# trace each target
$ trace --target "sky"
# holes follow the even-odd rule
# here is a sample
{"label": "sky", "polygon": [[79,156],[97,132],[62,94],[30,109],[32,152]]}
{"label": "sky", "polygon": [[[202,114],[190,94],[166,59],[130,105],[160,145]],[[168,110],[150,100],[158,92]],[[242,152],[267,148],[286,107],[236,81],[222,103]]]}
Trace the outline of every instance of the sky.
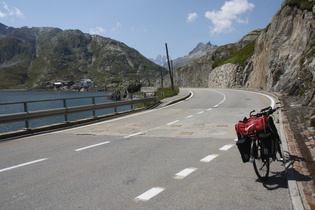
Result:
{"label": "sky", "polygon": [[249,32],[259,28],[265,28],[271,21],[273,17],[280,8],[283,0],[90,0],[88,1],[78,0],[0,0],[0,23],[11,27],[18,28],[26,26],[31,27],[55,27],[63,30],[74,29],[78,29],[85,33],[91,34],[95,34],[122,42],[138,51],[147,58],[154,58],[158,55],[166,55],[165,46],[167,42],[170,57],[173,59],[187,55],[200,42],[205,43],[210,42],[215,45],[219,46],[236,42]]}

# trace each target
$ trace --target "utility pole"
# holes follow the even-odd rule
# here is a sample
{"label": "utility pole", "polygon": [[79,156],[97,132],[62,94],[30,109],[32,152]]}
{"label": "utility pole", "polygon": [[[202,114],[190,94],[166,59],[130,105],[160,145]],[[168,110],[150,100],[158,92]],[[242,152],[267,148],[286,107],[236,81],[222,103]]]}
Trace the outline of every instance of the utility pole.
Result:
{"label": "utility pole", "polygon": [[170,63],[168,51],[167,43],[165,43],[167,57],[168,63],[168,65],[170,77],[172,90],[174,91],[173,76],[173,74]]}

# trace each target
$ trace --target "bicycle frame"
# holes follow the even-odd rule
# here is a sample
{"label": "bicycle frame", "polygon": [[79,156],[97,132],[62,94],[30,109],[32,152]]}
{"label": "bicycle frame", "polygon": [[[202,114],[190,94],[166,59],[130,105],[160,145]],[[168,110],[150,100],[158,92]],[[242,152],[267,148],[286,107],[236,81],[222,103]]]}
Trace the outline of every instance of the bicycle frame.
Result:
{"label": "bicycle frame", "polygon": [[249,162],[252,163],[253,163],[255,159],[254,152],[256,152],[257,155],[257,151],[254,150],[257,150],[257,148],[254,149],[255,141],[258,140],[257,136],[255,135],[252,136],[249,137],[249,138],[251,141],[250,153],[250,157]]}

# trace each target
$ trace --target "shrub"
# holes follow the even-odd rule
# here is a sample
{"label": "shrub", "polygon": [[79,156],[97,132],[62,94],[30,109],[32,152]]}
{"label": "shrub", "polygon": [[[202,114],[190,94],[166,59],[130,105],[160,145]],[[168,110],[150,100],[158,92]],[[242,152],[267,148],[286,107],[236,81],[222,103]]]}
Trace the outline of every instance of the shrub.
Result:
{"label": "shrub", "polygon": [[239,64],[244,67],[246,64],[247,59],[251,57],[253,55],[254,51],[255,44],[255,40],[254,40],[241,49],[237,51],[238,50],[231,50],[232,55],[226,58],[217,60],[214,62],[213,67],[214,68],[228,63]]}
{"label": "shrub", "polygon": [[291,0],[287,2],[287,5],[293,7],[297,7],[302,10],[305,10],[312,11],[313,7],[315,3],[313,1],[305,0]]}
{"label": "shrub", "polygon": [[179,89],[178,87],[174,87],[174,92],[171,87],[167,87],[169,88],[158,88],[157,91],[158,100],[162,100],[164,98],[171,97],[177,95],[179,93]]}

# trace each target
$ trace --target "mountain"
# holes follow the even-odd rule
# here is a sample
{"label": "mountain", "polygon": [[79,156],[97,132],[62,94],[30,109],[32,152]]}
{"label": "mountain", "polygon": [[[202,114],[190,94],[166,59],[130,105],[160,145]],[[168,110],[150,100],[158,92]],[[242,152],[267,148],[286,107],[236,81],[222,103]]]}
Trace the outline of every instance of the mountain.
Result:
{"label": "mountain", "polygon": [[[205,44],[200,42],[193,50],[189,52],[189,54],[183,57],[178,58],[174,60],[173,61],[173,68],[175,69],[182,66],[186,65],[196,59],[201,57],[211,50],[216,48],[218,46],[214,45],[213,45],[209,42]],[[158,55],[155,59],[151,59],[151,61],[155,62],[155,63],[164,67],[168,69],[167,57],[163,55]]]}
{"label": "mountain", "polygon": [[158,55],[156,58],[152,59],[150,59],[151,61],[161,66],[167,67],[167,57],[164,55]]}
{"label": "mountain", "polygon": [[[298,97],[294,103],[307,107],[303,110],[310,115],[315,115],[315,110],[311,108],[315,106],[315,41],[314,24],[315,2],[306,0],[285,0],[279,10],[274,16],[271,22],[266,28],[253,31],[246,35],[236,43],[222,46],[216,48],[185,66],[178,68],[174,71],[174,82],[176,86],[193,87],[216,87],[233,88],[238,87],[262,90],[270,92],[277,92],[285,96],[293,96]],[[164,79],[165,85],[170,84],[169,79]]]}
{"label": "mountain", "polygon": [[189,56],[192,57],[196,57],[194,58],[200,57],[204,55],[209,51],[217,47],[216,45],[213,45],[209,42],[205,44],[200,42],[190,53],[189,51],[188,58]]}
{"label": "mountain", "polygon": [[186,65],[191,62],[205,55],[210,51],[218,47],[216,45],[212,45],[210,42],[206,43],[207,44],[201,43],[197,44],[197,45],[193,50],[189,52],[189,54],[183,57],[178,58],[173,61],[173,65],[174,69]]}
{"label": "mountain", "polygon": [[41,27],[32,27],[13,28],[0,24],[0,89],[17,88],[25,88],[44,87],[49,83],[60,80],[65,80],[78,81],[83,78],[88,78],[98,85],[108,85],[112,83],[127,83],[130,81],[141,83],[145,85],[153,85],[161,80],[161,75],[167,74],[167,70],[155,64],[143,56],[137,51],[121,42],[112,39],[94,35],[85,34],[78,30],[62,30],[57,28]]}

